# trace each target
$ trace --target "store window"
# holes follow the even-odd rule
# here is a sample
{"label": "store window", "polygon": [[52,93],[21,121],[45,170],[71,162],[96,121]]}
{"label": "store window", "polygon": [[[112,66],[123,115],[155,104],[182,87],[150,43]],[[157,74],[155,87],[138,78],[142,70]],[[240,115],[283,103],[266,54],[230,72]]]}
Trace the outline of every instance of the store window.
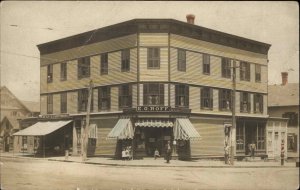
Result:
{"label": "store window", "polygon": [[47,82],[49,83],[53,82],[53,65],[48,65],[47,68]]}
{"label": "store window", "polygon": [[257,149],[260,150],[264,150],[265,148],[265,126],[264,128],[263,124],[259,123],[257,127]]}
{"label": "store window", "polygon": [[60,67],[61,65],[61,72],[60,75],[61,73],[60,77],[62,81],[67,80],[67,63],[61,63]]}
{"label": "store window", "polygon": [[61,113],[67,113],[67,93],[65,92],[66,93],[62,93],[60,94],[61,98],[60,97],[61,103]]}
{"label": "store window", "polygon": [[224,89],[220,89],[219,92],[219,109],[223,111],[227,111],[231,110],[231,90]]}
{"label": "store window", "polygon": [[164,84],[154,83],[143,84],[144,97],[143,101],[144,105],[164,105]]}
{"label": "store window", "polygon": [[189,86],[187,85],[176,85],[175,88],[175,98],[176,96],[175,102],[175,106],[178,107],[188,107],[189,105]]}
{"label": "store window", "polygon": [[231,78],[231,64],[230,62],[231,60],[227,58],[222,58],[221,64],[222,70],[222,77],[225,78]]}
{"label": "store window", "polygon": [[244,126],[244,122],[239,122],[240,124],[236,129],[236,150],[239,151],[244,151],[244,131],[245,127]]}
{"label": "store window", "polygon": [[52,114],[53,112],[53,95],[52,94],[48,94],[47,97],[47,114]]}
{"label": "store window", "polygon": [[104,75],[108,74],[108,53],[104,53],[100,55],[101,59],[100,72],[101,75]]}
{"label": "store window", "polygon": [[240,112],[247,113],[249,113],[251,108],[250,95],[250,93],[244,92],[240,92]]}
{"label": "store window", "polygon": [[289,133],[287,137],[287,147],[288,151],[293,152],[297,152],[297,135],[292,133]]}
{"label": "store window", "polygon": [[98,110],[100,111],[104,110],[108,110],[110,109],[111,93],[111,88],[107,86],[102,87],[98,88]]}
{"label": "store window", "polygon": [[90,77],[90,57],[82,57],[84,58],[79,58],[78,61],[78,79],[89,77]]}
{"label": "store window", "polygon": [[295,112],[285,112],[282,116],[283,118],[287,118],[289,119],[288,122],[288,126],[298,126],[298,114]]}
{"label": "store window", "polygon": [[254,94],[254,112],[257,113],[263,113],[263,95],[261,94]]}
{"label": "store window", "polygon": [[257,82],[261,82],[261,66],[257,64],[255,66],[255,81]]}
{"label": "store window", "polygon": [[210,72],[210,55],[206,54],[203,54],[203,74],[208,74],[209,76]]}
{"label": "store window", "polygon": [[[88,101],[88,89],[82,89],[78,91],[78,111],[81,112],[85,112],[87,111]],[[93,96],[91,96],[91,101],[90,110],[93,110]]]}
{"label": "store window", "polygon": [[240,62],[240,80],[245,81],[250,81],[250,63],[246,62]]}
{"label": "store window", "polygon": [[213,90],[212,88],[204,87],[201,90],[201,109],[212,109],[213,107]]}
{"label": "store window", "polygon": [[119,88],[119,108],[125,108],[132,107],[132,86],[130,85],[121,85]]}
{"label": "store window", "polygon": [[148,57],[147,55],[148,60],[147,61],[149,70],[150,69],[159,69],[160,67],[160,48],[149,48],[147,49],[147,53]]}
{"label": "store window", "polygon": [[121,71],[123,72],[130,71],[130,49],[125,49],[127,50],[122,50],[121,53]]}
{"label": "store window", "polygon": [[177,67],[178,71],[186,71],[186,51],[182,49],[178,49],[177,52],[178,62]]}

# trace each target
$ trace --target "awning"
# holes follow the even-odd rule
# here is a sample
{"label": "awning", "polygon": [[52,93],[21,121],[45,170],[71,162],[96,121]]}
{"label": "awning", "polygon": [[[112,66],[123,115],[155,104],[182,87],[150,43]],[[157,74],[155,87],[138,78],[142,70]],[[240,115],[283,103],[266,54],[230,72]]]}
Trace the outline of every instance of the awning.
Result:
{"label": "awning", "polygon": [[192,124],[189,119],[185,118],[177,118],[176,121],[174,129],[173,128],[174,138],[176,140],[199,140],[201,139],[200,135],[197,131]]}
{"label": "awning", "polygon": [[169,121],[165,120],[167,121],[159,120],[147,120],[139,119],[135,124],[135,126],[144,127],[173,127],[173,122]]}
{"label": "awning", "polygon": [[58,121],[38,122],[35,124],[18,132],[13,134],[15,136],[43,136],[51,133],[65,126],[71,122],[73,121],[71,120],[67,120],[69,121]]}
{"label": "awning", "polygon": [[134,135],[133,127],[131,122],[130,119],[119,119],[117,123],[114,127],[110,132],[107,137],[109,139],[132,139]]}

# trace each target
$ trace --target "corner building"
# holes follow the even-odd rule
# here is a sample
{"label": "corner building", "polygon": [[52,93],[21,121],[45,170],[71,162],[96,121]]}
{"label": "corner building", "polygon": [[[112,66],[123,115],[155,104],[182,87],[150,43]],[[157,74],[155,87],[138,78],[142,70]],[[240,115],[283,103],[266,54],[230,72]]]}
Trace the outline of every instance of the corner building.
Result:
{"label": "corner building", "polygon": [[[197,26],[190,22],[187,23],[171,19],[136,19],[50,42],[38,45],[41,61],[41,88],[41,114],[47,116],[66,116],[73,120],[73,155],[80,154],[82,127],[85,123],[88,98],[88,84],[93,80],[90,122],[90,130],[88,148],[88,156],[97,156],[120,157],[122,149],[126,146],[132,146],[134,158],[140,158],[153,155],[154,150],[158,149],[163,156],[165,152],[165,146],[168,140],[172,141],[173,154],[183,159],[205,157],[224,157],[224,142],[226,138],[225,127],[229,126],[230,136],[230,144],[236,146],[235,155],[243,157],[248,154],[248,144],[254,142],[257,147],[257,154],[262,156],[266,155],[266,144],[267,100],[268,56],[269,44],[264,43]],[[236,130],[231,130],[232,116],[232,82],[234,68],[236,75],[236,98],[235,107],[237,119],[237,125]]]}

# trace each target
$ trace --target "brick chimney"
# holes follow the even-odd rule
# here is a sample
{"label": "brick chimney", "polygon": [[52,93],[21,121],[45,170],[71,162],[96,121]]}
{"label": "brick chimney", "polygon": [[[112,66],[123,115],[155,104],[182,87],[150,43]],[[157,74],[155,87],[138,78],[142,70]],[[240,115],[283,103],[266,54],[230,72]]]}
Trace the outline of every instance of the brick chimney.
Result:
{"label": "brick chimney", "polygon": [[282,85],[286,85],[288,82],[288,72],[281,72],[282,80]]}
{"label": "brick chimney", "polygon": [[192,24],[194,24],[195,17],[196,16],[192,14],[188,14],[187,16],[186,14],[187,23]]}

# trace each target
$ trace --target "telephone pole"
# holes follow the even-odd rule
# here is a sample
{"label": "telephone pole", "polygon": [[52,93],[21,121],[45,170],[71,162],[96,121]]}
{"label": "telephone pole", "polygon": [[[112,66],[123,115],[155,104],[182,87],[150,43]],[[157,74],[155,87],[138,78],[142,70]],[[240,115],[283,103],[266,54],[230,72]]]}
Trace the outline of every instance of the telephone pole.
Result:
{"label": "telephone pole", "polygon": [[232,122],[231,139],[231,157],[230,155],[231,160],[230,161],[233,166],[234,164],[235,149],[235,145],[236,137],[235,139],[236,127],[236,119],[235,106],[236,100],[235,96],[236,92],[236,62],[237,61],[233,60],[233,67],[232,88]]}
{"label": "telephone pole", "polygon": [[93,88],[93,82],[94,81],[90,80],[88,88],[88,101],[86,115],[86,124],[83,130],[82,141],[82,160],[83,162],[86,161],[87,157],[88,138],[89,130],[90,115],[91,103]]}

